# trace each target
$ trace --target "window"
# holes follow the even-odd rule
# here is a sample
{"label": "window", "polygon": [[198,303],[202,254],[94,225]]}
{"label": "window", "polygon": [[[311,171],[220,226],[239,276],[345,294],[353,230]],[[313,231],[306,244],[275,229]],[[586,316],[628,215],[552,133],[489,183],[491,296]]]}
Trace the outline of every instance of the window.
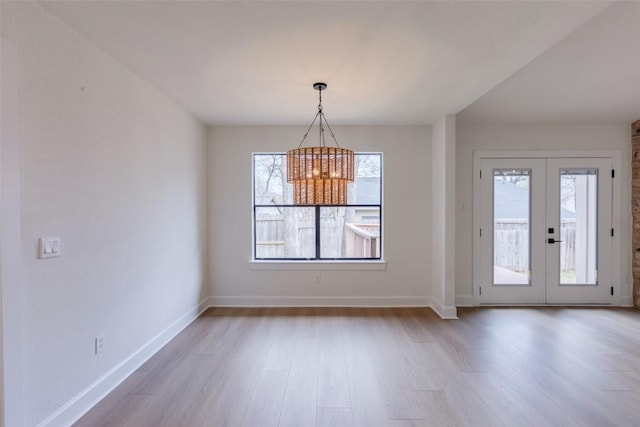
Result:
{"label": "window", "polygon": [[348,204],[338,206],[292,205],[292,185],[286,181],[286,153],[254,153],[253,158],[253,222],[254,240],[253,257],[257,260],[381,260],[382,243],[382,153],[355,153],[355,181],[348,186]]}

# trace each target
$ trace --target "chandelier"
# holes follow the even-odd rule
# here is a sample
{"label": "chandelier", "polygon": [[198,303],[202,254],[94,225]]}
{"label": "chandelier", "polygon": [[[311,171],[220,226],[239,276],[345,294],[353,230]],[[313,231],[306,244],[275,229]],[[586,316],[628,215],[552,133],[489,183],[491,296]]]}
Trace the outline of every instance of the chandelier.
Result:
{"label": "chandelier", "polygon": [[[354,181],[354,151],[340,147],[333,132],[330,127],[323,112],[322,101],[322,91],[328,87],[325,83],[319,82],[312,86],[319,91],[319,98],[318,111],[298,147],[287,152],[287,181],[293,184],[293,203],[297,205],[347,205],[347,184]],[[318,121],[319,131],[319,145],[312,147],[301,147],[316,121]],[[325,124],[335,143],[337,147],[327,147],[325,143]]]}

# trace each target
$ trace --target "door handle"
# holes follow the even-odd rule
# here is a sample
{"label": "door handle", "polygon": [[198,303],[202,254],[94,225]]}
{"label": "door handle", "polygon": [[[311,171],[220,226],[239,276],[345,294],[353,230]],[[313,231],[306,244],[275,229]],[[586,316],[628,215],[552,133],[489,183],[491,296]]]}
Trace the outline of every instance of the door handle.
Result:
{"label": "door handle", "polygon": [[562,242],[562,240],[556,240],[553,238],[548,238],[547,242],[549,243],[547,244],[551,244],[555,243]]}

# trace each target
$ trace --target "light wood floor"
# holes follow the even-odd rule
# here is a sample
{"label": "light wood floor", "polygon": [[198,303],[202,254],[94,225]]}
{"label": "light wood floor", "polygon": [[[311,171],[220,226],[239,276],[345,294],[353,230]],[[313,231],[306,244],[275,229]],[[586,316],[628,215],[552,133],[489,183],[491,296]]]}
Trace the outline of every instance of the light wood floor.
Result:
{"label": "light wood floor", "polygon": [[504,308],[460,309],[459,320],[442,321],[429,309],[266,308],[246,309],[210,309],[118,387],[79,421],[77,426],[333,426],[394,426],[640,426],[640,311],[629,309],[576,308]]}

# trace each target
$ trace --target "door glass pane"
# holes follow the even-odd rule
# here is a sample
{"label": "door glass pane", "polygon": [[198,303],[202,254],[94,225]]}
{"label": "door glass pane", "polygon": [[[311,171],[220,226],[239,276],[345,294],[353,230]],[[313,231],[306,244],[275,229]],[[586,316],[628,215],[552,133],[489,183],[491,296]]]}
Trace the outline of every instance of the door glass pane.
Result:
{"label": "door glass pane", "polygon": [[494,198],[493,221],[494,262],[493,285],[529,285],[530,259],[530,169],[511,170],[495,169],[493,173],[493,190]]}
{"label": "door glass pane", "polygon": [[560,216],[561,232],[559,237],[560,242],[560,285],[582,284],[597,285],[597,169],[565,169],[560,171],[561,176],[560,183]]}

